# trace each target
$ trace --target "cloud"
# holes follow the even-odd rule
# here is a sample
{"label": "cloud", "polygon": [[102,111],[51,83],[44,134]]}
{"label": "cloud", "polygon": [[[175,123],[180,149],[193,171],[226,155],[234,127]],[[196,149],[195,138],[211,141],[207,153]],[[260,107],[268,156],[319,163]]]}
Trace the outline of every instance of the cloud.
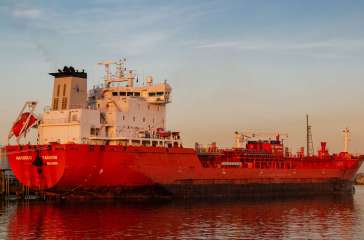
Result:
{"label": "cloud", "polygon": [[116,52],[122,52],[129,56],[142,55],[154,50],[159,47],[163,46],[163,45],[171,36],[174,32],[162,31],[146,31],[141,33],[132,34],[123,38],[111,39],[107,39],[107,41],[100,43],[99,46],[107,49],[112,49]]}
{"label": "cloud", "polygon": [[35,19],[40,17],[42,12],[40,9],[32,8],[15,8],[12,12],[12,14],[14,17],[21,18]]}
{"label": "cloud", "polygon": [[364,41],[360,40],[326,40],[328,41],[306,42],[284,42],[286,43],[278,42],[270,42],[248,41],[226,41],[205,43],[194,45],[193,48],[202,49],[225,49],[248,50],[264,51],[287,50],[307,50],[328,49],[347,50],[364,49]]}

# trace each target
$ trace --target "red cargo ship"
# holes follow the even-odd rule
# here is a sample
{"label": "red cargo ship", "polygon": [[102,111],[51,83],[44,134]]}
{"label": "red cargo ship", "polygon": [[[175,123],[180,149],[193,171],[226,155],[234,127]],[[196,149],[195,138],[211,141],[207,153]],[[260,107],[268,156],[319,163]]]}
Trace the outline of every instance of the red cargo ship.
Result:
{"label": "red cargo ship", "polygon": [[[218,149],[214,143],[206,149],[196,145],[195,149],[182,147],[179,132],[165,130],[165,118],[166,104],[170,102],[171,87],[166,81],[154,85],[152,77],[146,77],[146,84],[135,86],[136,73],[125,68],[125,61],[119,62],[102,62],[106,70],[104,85],[87,90],[87,74],[68,67],[49,74],[55,77],[53,90],[52,105],[40,116],[36,116],[34,110],[37,102],[27,102],[10,131],[9,139],[15,136],[18,144],[6,146],[10,165],[15,175],[22,184],[38,191],[56,194],[61,197],[82,196],[97,198],[167,197],[176,198],[217,198],[271,195],[304,195],[340,192],[353,192],[353,180],[364,159],[362,156],[354,156],[347,151],[347,140],[344,152],[337,154],[329,155],[324,142],[316,156],[311,152],[309,143],[306,155],[301,151],[294,156],[284,148],[281,135],[276,134],[273,140],[269,139],[265,140],[255,139],[257,134],[236,133],[236,145],[230,149]],[[20,140],[32,127],[36,127],[38,132],[37,145],[21,145]],[[115,63],[116,74],[111,74],[112,67]],[[349,131],[345,131],[346,141]]]}

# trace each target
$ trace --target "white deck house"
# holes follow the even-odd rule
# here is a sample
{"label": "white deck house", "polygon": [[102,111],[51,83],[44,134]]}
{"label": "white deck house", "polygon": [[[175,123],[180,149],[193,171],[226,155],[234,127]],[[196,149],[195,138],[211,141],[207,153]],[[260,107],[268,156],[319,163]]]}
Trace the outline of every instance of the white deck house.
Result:
{"label": "white deck house", "polygon": [[[52,101],[52,107],[43,113],[38,127],[39,133],[38,139],[40,144],[47,144],[55,142],[62,143],[107,144],[116,145],[177,146],[181,145],[179,133],[165,130],[166,122],[166,104],[170,103],[171,87],[167,82],[153,84],[153,77],[147,77],[146,85],[134,86],[135,72],[126,70],[122,61],[117,63],[111,62],[103,62],[106,72],[104,86],[87,90],[87,73],[79,72],[70,67],[66,67],[56,73],[49,73],[55,77],[54,82]],[[116,74],[112,75],[110,71],[111,65],[116,65]]]}

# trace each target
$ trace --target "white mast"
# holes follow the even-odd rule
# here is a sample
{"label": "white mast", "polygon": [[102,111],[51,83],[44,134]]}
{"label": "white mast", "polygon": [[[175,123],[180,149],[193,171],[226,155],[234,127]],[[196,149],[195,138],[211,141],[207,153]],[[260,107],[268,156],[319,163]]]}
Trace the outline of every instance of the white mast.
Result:
{"label": "white mast", "polygon": [[347,153],[348,153],[348,148],[350,132],[348,128],[346,128],[343,130],[344,136],[344,152]]}
{"label": "white mast", "polygon": [[236,131],[235,134],[235,148],[242,148],[244,139],[244,136],[240,133]]}
{"label": "white mast", "polygon": [[97,63],[100,65],[104,65],[105,69],[105,78],[104,76],[105,85],[108,87],[111,80],[111,76],[110,67],[111,64],[115,64],[115,62],[113,61],[105,61]]}
{"label": "white mast", "polygon": [[[127,86],[129,87],[133,87],[134,86],[135,74],[133,70],[129,70],[127,71],[126,66],[126,59],[124,58],[123,60],[119,60],[119,62],[111,61],[104,61],[97,64],[106,66],[105,67],[105,83],[106,87],[110,87],[110,84],[114,82],[127,82]],[[116,65],[116,75],[111,75],[110,69],[110,65]],[[125,75],[126,70],[127,72],[126,74]]]}

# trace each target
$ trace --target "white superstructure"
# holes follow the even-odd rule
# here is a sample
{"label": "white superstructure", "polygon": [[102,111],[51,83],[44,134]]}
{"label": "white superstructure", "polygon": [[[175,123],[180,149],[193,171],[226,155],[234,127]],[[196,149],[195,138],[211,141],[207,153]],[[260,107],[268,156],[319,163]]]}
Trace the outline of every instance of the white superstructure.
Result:
{"label": "white superstructure", "polygon": [[[146,77],[146,84],[138,85],[134,82],[139,80],[134,72],[125,68],[125,60],[117,62],[108,61],[100,63],[105,66],[105,79],[102,87],[95,87],[87,91],[87,76],[86,72],[80,72],[71,67],[67,67],[49,75],[55,76],[51,108],[47,109],[42,115],[38,130],[38,138],[39,144],[48,144],[54,142],[63,143],[107,144],[116,145],[177,146],[181,145],[179,133],[165,130],[166,122],[166,104],[170,103],[171,87],[166,81],[154,84],[152,77]],[[112,74],[113,66],[116,71]]]}

